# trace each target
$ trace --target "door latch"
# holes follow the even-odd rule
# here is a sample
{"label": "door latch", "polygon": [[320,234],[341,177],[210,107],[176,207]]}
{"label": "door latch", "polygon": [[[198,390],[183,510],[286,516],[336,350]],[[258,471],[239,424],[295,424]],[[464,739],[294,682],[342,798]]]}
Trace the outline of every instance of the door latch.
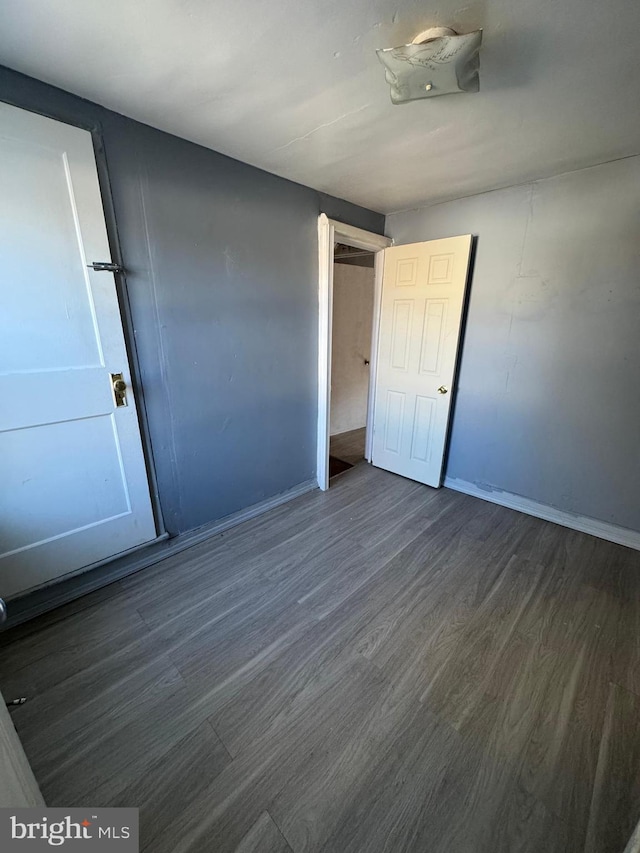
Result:
{"label": "door latch", "polygon": [[87,265],[88,268],[97,271],[106,271],[114,273],[124,273],[124,268],[120,265],[115,263],[109,262],[93,262]]}
{"label": "door latch", "polygon": [[116,407],[120,407],[127,406],[126,392],[127,386],[122,373],[110,373],[113,394]]}

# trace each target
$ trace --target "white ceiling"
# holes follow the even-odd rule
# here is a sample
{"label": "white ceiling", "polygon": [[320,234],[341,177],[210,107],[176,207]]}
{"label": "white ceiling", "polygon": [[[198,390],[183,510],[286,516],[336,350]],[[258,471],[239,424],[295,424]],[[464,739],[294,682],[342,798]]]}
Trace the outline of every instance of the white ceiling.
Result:
{"label": "white ceiling", "polygon": [[[640,3],[635,0],[474,0],[439,0],[438,4],[403,0],[278,0],[81,0],[0,0],[0,62],[145,122],[290,179],[386,213],[519,183],[640,152],[640,111],[639,107]],[[404,44],[430,25],[447,25],[464,32],[483,27],[479,94],[461,94],[393,106],[375,48]]]}

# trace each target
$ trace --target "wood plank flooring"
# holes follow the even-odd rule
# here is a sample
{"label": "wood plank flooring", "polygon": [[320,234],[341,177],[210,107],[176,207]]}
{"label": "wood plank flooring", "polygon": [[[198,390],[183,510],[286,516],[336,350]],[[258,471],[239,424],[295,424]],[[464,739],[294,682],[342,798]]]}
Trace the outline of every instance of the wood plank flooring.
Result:
{"label": "wood plank flooring", "polygon": [[355,465],[364,460],[366,427],[361,428],[334,435],[330,437],[330,454],[336,458],[345,461],[351,465]]}
{"label": "wood plank flooring", "polygon": [[0,636],[0,686],[5,696],[31,697],[11,713],[48,805],[137,806],[141,809],[141,849],[155,853],[307,853],[538,853],[622,853],[640,815],[640,553],[448,490],[434,490],[362,464],[343,474],[327,493],[313,492],[100,591]]}

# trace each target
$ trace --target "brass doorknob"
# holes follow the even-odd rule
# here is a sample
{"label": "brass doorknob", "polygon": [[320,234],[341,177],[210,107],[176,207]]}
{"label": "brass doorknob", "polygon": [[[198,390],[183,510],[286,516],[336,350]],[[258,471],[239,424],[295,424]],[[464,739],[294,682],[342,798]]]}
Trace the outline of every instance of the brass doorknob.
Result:
{"label": "brass doorknob", "polygon": [[448,392],[448,388],[443,385],[437,389],[439,394],[445,394]]}
{"label": "brass doorknob", "polygon": [[122,373],[112,373],[110,374],[114,398],[117,407],[122,407],[127,406],[127,396],[126,398],[127,385]]}

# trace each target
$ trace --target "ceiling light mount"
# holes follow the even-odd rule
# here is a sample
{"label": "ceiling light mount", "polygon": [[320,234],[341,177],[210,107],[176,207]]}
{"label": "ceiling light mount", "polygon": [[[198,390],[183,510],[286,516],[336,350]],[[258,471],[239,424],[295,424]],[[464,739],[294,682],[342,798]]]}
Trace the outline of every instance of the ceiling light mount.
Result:
{"label": "ceiling light mount", "polygon": [[478,54],[482,39],[482,29],[468,34],[459,34],[449,27],[434,27],[419,33],[410,44],[397,47],[376,50],[378,58],[385,67],[385,77],[391,88],[391,99],[394,104],[425,98],[463,92],[477,92],[479,88],[479,58]]}
{"label": "ceiling light mount", "polygon": [[412,41],[411,44],[423,44],[437,38],[441,38],[453,36],[458,36],[457,32],[453,29],[448,27],[433,27],[419,33]]}

